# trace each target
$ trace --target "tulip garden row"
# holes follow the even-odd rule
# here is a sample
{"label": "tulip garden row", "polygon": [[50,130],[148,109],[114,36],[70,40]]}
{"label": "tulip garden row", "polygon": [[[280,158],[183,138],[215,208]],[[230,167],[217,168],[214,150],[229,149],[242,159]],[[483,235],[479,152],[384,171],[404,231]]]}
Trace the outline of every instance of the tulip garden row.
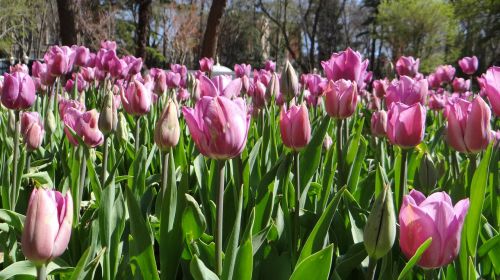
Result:
{"label": "tulip garden row", "polygon": [[408,56],[397,59],[393,76],[372,81],[367,61],[351,48],[335,54],[322,63],[324,74],[297,74],[289,61],[278,72],[273,61],[266,61],[265,68],[252,70],[250,65],[235,65],[235,77],[212,75],[213,59],[201,59],[199,71],[188,71],[184,65],[171,64],[171,70],[144,69],[141,58],[117,56],[116,43],[104,40],[96,54],[83,46],[52,46],[44,57],[44,62],[35,62],[30,70],[24,65],[14,65],[1,81],[0,134],[0,279],[48,279],[288,279],[478,279],[494,279],[500,275],[500,183],[499,179],[500,105],[500,67],[493,67],[479,75],[477,57],[460,59],[457,68],[445,64],[426,76],[419,72],[419,60]]}

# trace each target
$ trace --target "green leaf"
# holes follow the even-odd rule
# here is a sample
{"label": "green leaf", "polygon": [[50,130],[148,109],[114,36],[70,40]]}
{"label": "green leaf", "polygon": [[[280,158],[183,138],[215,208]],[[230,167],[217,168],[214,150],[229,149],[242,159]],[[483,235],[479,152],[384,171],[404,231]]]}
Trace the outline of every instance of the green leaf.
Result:
{"label": "green leaf", "polygon": [[2,221],[8,224],[14,228],[18,233],[22,233],[25,219],[25,216],[10,210],[2,209],[0,209],[0,221]]}
{"label": "green leaf", "polygon": [[353,244],[348,250],[345,255],[340,256],[337,260],[335,270],[339,275],[349,275],[351,271],[360,265],[367,256],[367,253],[364,246],[363,242],[358,242],[360,243]]}
{"label": "green leaf", "polygon": [[[30,261],[26,260],[22,261],[16,262],[10,265],[1,271],[0,272],[0,280],[10,279],[16,276],[31,276],[36,277],[37,273],[35,264]],[[62,267],[55,262],[50,262],[47,266],[47,274],[51,274],[54,270],[68,269],[72,269],[68,267]]]}
{"label": "green leaf", "polygon": [[188,240],[195,240],[201,237],[206,228],[206,222],[202,212],[197,202],[193,197],[188,194],[184,194],[187,202],[182,217],[182,227],[184,234]]}
{"label": "green leaf", "polygon": [[432,237],[429,237],[426,241],[422,243],[416,251],[414,255],[410,259],[401,272],[398,277],[398,280],[400,280],[405,279],[405,278],[410,272],[413,267],[420,259],[422,255],[430,245],[432,241]]}
{"label": "green leaf", "polygon": [[485,194],[488,183],[489,167],[492,151],[493,144],[490,144],[481,161],[479,166],[475,172],[472,181],[470,189],[470,205],[466,219],[465,224],[467,240],[467,248],[470,256],[476,256],[477,245],[480,227],[481,215],[485,198]]}
{"label": "green leaf", "polygon": [[297,264],[299,264],[312,254],[322,249],[324,244],[324,241],[336,210],[342,197],[346,187],[344,187],[338,191],[321,216],[311,232],[301,251]]}
{"label": "green leaf", "polygon": [[253,258],[252,239],[250,238],[245,241],[238,249],[235,261],[234,269],[233,278],[227,278],[230,279],[252,280],[253,262]]}
{"label": "green leaf", "polygon": [[128,207],[128,211],[130,216],[130,228],[131,234],[130,247],[130,260],[132,265],[137,265],[137,269],[140,270],[143,279],[159,279],[155,260],[149,224],[142,216],[139,204],[135,198],[130,188],[125,188],[126,192],[126,199]]}
{"label": "green leaf", "polygon": [[45,171],[41,171],[43,172],[39,172],[24,174],[22,177],[22,179],[31,179],[35,181],[38,185],[43,186],[47,186],[51,188],[54,186],[49,174]]}
{"label": "green leaf", "polygon": [[190,271],[192,275],[192,277],[196,280],[217,280],[219,279],[215,273],[206,267],[202,260],[201,260],[195,255],[194,255],[190,263]]}
{"label": "green leaf", "polygon": [[236,218],[234,224],[233,230],[229,238],[229,241],[226,249],[222,272],[221,279],[233,279],[238,247],[241,227],[241,218],[243,203],[243,193],[244,192],[240,191],[236,214]]}
{"label": "green leaf", "polygon": [[137,199],[142,196],[145,190],[145,181],[146,173],[145,164],[147,157],[147,149],[145,146],[141,146],[132,164],[129,169],[128,175],[130,176],[128,179],[128,185],[131,190],[133,190],[133,193]]}
{"label": "green leaf", "polygon": [[481,257],[485,256],[488,252],[492,250],[496,245],[500,243],[500,234],[497,234],[497,235],[483,243],[481,247],[480,247],[478,251],[478,255]]}
{"label": "green leaf", "polygon": [[106,249],[102,248],[98,253],[96,257],[92,260],[90,260],[91,255],[90,257],[89,253],[91,248],[87,248],[87,249],[80,259],[71,276],[71,280],[79,280],[90,279],[88,280],[94,279],[95,272]]}
{"label": "green leaf", "polygon": [[352,193],[354,193],[357,187],[359,180],[361,168],[365,161],[366,152],[367,148],[367,142],[362,136],[359,140],[359,146],[357,150],[356,159],[354,163],[351,166],[349,173],[347,185],[348,185],[348,190]]}
{"label": "green leaf", "polygon": [[302,280],[306,279],[323,280],[321,279],[327,280],[330,273],[332,263],[333,251],[333,244],[332,244],[316,253],[309,256],[299,262],[292,274],[289,280]]}

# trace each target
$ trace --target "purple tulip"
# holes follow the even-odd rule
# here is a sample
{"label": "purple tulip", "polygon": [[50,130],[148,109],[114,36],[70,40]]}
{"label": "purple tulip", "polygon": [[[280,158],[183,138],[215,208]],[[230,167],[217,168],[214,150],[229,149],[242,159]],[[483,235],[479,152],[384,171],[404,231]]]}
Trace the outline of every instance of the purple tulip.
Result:
{"label": "purple tulip", "polygon": [[128,85],[125,91],[122,86],[120,91],[121,99],[123,107],[127,113],[138,116],[147,114],[150,110],[151,105],[152,101],[152,93],[144,84],[137,80],[136,80]]}
{"label": "purple tulip", "polygon": [[234,66],[234,70],[236,77],[240,78],[244,76],[245,76],[249,77],[251,72],[251,65],[242,63],[244,64],[235,64]]}
{"label": "purple tulip", "polygon": [[137,74],[141,72],[142,67],[143,63],[142,58],[138,58],[134,56],[130,55],[126,56],[123,59],[127,66],[127,75],[131,76]]}
{"label": "purple tulip", "polygon": [[409,195],[404,196],[402,205],[399,213],[400,235],[400,246],[402,251],[407,258],[411,258],[422,243],[430,237],[432,237],[432,241],[430,245],[419,260],[418,265],[424,268],[438,268],[446,265],[452,262],[458,254],[461,242],[461,233],[465,217],[469,207],[469,198],[461,200],[453,206],[451,199],[446,192],[436,192],[426,198],[423,194],[413,189]]}
{"label": "purple tulip", "polygon": [[[480,84],[482,89],[485,93],[490,103],[494,113],[496,116],[500,117],[500,67],[494,66],[488,69],[486,73],[482,75],[482,80],[481,78],[482,86],[480,82]],[[480,80],[478,77],[478,83]]]}
{"label": "purple tulip", "polygon": [[22,235],[22,251],[26,258],[36,263],[43,264],[61,255],[67,248],[70,238],[72,226],[73,212],[73,202],[70,192],[66,192],[66,196],[62,196],[61,192],[35,188],[32,193],[29,201],[24,228]]}
{"label": "purple tulip", "polygon": [[416,103],[424,104],[428,91],[428,84],[426,79],[417,80],[407,76],[401,76],[399,81],[397,80],[393,81],[386,89],[386,96],[385,101],[387,108],[390,108],[391,104],[395,102],[399,102],[403,103],[407,105],[412,105]]}
{"label": "purple tulip", "polygon": [[491,135],[490,133],[491,127],[490,123],[491,113],[490,109],[481,97],[478,96],[471,102],[459,98],[452,104],[447,106],[447,112],[446,117],[448,121],[446,131],[447,140],[451,147],[460,152],[469,153],[477,153],[487,148],[491,140]]}
{"label": "purple tulip", "polygon": [[100,44],[101,49],[111,50],[112,51],[116,51],[117,47],[117,43],[114,41],[104,40],[106,41],[101,41]]}
{"label": "purple tulip", "polygon": [[251,96],[252,96],[252,104],[253,104],[255,108],[263,108],[267,100],[266,93],[266,87],[262,82],[258,81],[255,84],[254,90]]}
{"label": "purple tulip", "polygon": [[436,77],[440,82],[441,83],[451,83],[455,75],[455,73],[456,69],[453,66],[449,65],[442,65],[437,67],[435,73],[434,73]]}
{"label": "purple tulip", "polygon": [[367,69],[369,62],[367,59],[362,62],[362,57],[360,53],[351,49],[352,48],[347,48],[346,50],[341,52],[332,54],[331,58],[326,61],[322,61],[321,64],[328,79],[335,81],[342,79],[352,81],[357,83],[359,89],[364,89],[364,79],[367,74]]}
{"label": "purple tulip", "polygon": [[214,159],[227,159],[236,157],[242,152],[246,144],[248,131],[250,120],[244,100],[240,98],[232,100],[224,96],[203,96],[196,104],[194,109],[183,107],[182,111],[189,129],[192,138],[198,150],[205,156]]}
{"label": "purple tulip", "polygon": [[388,138],[391,144],[406,148],[410,148],[418,145],[423,140],[425,131],[425,124],[426,110],[420,103],[416,103],[410,106],[399,102],[391,103],[391,106],[388,112],[387,133]]}
{"label": "purple tulip", "polygon": [[405,76],[414,77],[418,74],[420,60],[417,57],[416,61],[412,56],[405,57],[407,56],[402,56],[397,60],[396,65],[396,72],[397,72],[399,76]]}
{"label": "purple tulip", "polygon": [[311,126],[309,120],[309,115],[306,106],[303,104],[299,106],[291,105],[288,111],[284,105],[280,114],[280,127],[281,137],[284,145],[289,148],[295,151],[299,151],[307,145],[311,139]]}
{"label": "purple tulip", "polygon": [[459,60],[458,63],[463,72],[468,75],[472,75],[473,74],[477,71],[478,67],[478,60],[476,56],[471,56],[473,57],[465,57]]}
{"label": "purple tulip", "polygon": [[373,136],[378,137],[385,137],[387,134],[387,115],[386,111],[382,110],[373,113],[371,119],[371,132]]}
{"label": "purple tulip", "polygon": [[317,74],[307,74],[305,77],[305,86],[313,96],[319,97],[322,96],[327,86],[328,82],[326,79]]}
{"label": "purple tulip", "polygon": [[189,99],[190,95],[189,91],[187,89],[183,88],[179,88],[177,92],[176,98],[178,102],[188,101],[187,100]]}
{"label": "purple tulip", "polygon": [[80,93],[84,91],[88,87],[88,83],[85,80],[82,74],[79,73],[73,74],[73,79],[67,80],[65,87],[66,92],[71,93],[73,92],[75,84],[75,80],[77,84],[77,91]]}
{"label": "purple tulip", "polygon": [[446,101],[446,95],[444,94],[437,94],[436,92],[432,91],[429,95],[428,105],[429,109],[437,111],[442,110],[444,107],[445,109]]}
{"label": "purple tulip", "polygon": [[388,87],[390,83],[388,79],[386,78],[384,79],[374,80],[372,84],[373,90],[375,94],[378,98],[383,98],[386,94],[387,87]]}
{"label": "purple tulip", "polygon": [[170,88],[178,88],[180,85],[181,80],[181,76],[179,73],[171,72],[173,71],[169,71],[167,72],[166,73],[166,78],[165,76],[167,87]]}
{"label": "purple tulip", "polygon": [[458,93],[463,93],[470,90],[470,80],[466,80],[462,78],[455,78],[452,83],[453,90]]}
{"label": "purple tulip", "polygon": [[158,68],[151,68],[149,72],[149,74],[153,77],[154,83],[154,88],[153,92],[158,95],[163,95],[163,93],[167,91],[168,87],[167,86],[167,82],[166,71],[163,70]]}
{"label": "purple tulip", "polygon": [[429,88],[433,89],[437,89],[441,86],[441,82],[437,76],[433,73],[431,73],[426,79],[428,82]]}
{"label": "purple tulip", "polygon": [[73,46],[72,48],[74,52],[75,57],[74,60],[74,65],[82,67],[88,66],[87,65],[90,59],[90,53],[89,49],[83,46]]}
{"label": "purple tulip", "polygon": [[72,49],[66,46],[52,46],[46,54],[45,53],[44,59],[47,64],[48,72],[53,76],[61,76],[66,74],[72,70],[73,64],[74,55]]}
{"label": "purple tulip", "polygon": [[265,65],[265,70],[271,72],[275,72],[276,68],[276,63],[274,61],[270,60],[266,60]]}
{"label": "purple tulip", "polygon": [[13,110],[21,110],[26,109],[32,106],[36,98],[35,85],[32,78],[27,74],[23,72],[15,72],[11,74],[5,73],[4,76],[1,99],[2,104],[6,107]]}
{"label": "purple tulip", "polygon": [[44,126],[42,121],[39,116],[38,112],[24,112],[21,117],[21,133],[26,144],[27,150],[32,151],[38,149],[42,144],[45,133]]}
{"label": "purple tulip", "polygon": [[242,82],[241,77],[233,80],[228,76],[220,75],[210,79],[206,76],[202,76],[199,81],[200,83],[201,96],[209,96],[213,97],[218,96],[224,96],[230,98],[239,96],[242,88]]}
{"label": "purple tulip", "polygon": [[213,58],[211,58],[203,57],[200,61],[199,59],[200,70],[203,72],[211,72],[214,64],[214,62]]}
{"label": "purple tulip", "polygon": [[325,109],[329,116],[335,118],[340,119],[344,119],[352,115],[356,108],[358,100],[358,91],[356,82],[354,82],[347,80],[342,79],[335,82],[330,80],[325,91]]}

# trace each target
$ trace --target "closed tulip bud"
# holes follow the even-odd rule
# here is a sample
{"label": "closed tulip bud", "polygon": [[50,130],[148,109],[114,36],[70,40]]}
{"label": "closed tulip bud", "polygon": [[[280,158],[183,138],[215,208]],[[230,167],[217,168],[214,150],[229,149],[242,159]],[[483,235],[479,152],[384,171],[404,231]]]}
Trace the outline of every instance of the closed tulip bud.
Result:
{"label": "closed tulip bud", "polygon": [[151,105],[152,101],[152,92],[143,84],[139,81],[135,80],[134,82],[129,84],[125,91],[122,87],[120,91],[121,95],[121,99],[123,107],[127,113],[134,115],[143,115],[147,114],[150,110]]}
{"label": "closed tulip bud", "polygon": [[21,110],[26,109],[32,106],[36,98],[36,94],[35,85],[32,78],[27,74],[23,72],[15,72],[11,74],[5,73],[4,76],[4,80],[2,89],[1,100],[2,104],[6,107],[13,110]]}
{"label": "closed tulip bud", "polygon": [[28,208],[24,227],[22,235],[22,251],[26,258],[38,264],[44,264],[61,255],[67,248],[70,238],[72,226],[73,212],[73,200],[69,191],[64,197],[60,192],[56,191],[35,188],[32,193],[28,204]]}
{"label": "closed tulip bud", "polygon": [[438,179],[437,169],[436,168],[433,161],[429,154],[426,153],[423,157],[420,162],[420,166],[418,170],[419,181],[421,186],[427,190],[432,190],[436,186]]}
{"label": "closed tulip bud", "polygon": [[327,134],[326,136],[325,134],[325,137],[323,141],[323,149],[327,151],[330,149],[333,143],[333,141],[331,137]]}
{"label": "closed tulip bud", "polygon": [[276,98],[277,98],[280,93],[280,80],[277,74],[273,72],[266,88],[266,99],[269,100],[273,97]]}
{"label": "closed tulip bud", "polygon": [[432,238],[431,244],[423,254],[417,264],[424,268],[436,268],[444,266],[452,262],[456,257],[460,249],[462,228],[469,206],[469,198],[461,200],[453,206],[451,199],[446,192],[436,192],[426,198],[423,194],[413,189],[409,195],[404,196],[401,208],[399,214],[400,236],[399,242],[401,250],[408,259],[415,255],[416,251],[428,238]]}
{"label": "closed tulip bud", "polygon": [[117,106],[115,104],[114,96],[112,91],[108,91],[108,93],[105,97],[102,109],[99,115],[99,119],[98,124],[100,130],[105,134],[116,131],[118,120]]}
{"label": "closed tulip bud", "polygon": [[178,143],[180,135],[180,129],[179,125],[178,116],[177,105],[170,99],[168,103],[164,109],[161,116],[156,125],[154,133],[154,140],[157,146],[162,150],[168,150],[172,147],[176,146]]}
{"label": "closed tulip bud", "polygon": [[240,98],[236,98],[232,100],[224,96],[203,96],[196,104],[194,109],[184,107],[182,110],[184,116],[192,138],[197,148],[203,155],[213,159],[228,159],[233,158],[241,154],[246,144],[248,131],[250,120],[245,102]]}
{"label": "closed tulip bud", "polygon": [[53,112],[49,110],[46,115],[45,124],[45,126],[49,135],[55,132],[57,126],[54,114]]}
{"label": "closed tulip bud", "polygon": [[381,111],[377,111],[372,114],[371,121],[371,133],[376,137],[385,137],[387,134],[387,115],[386,111],[382,110]]}
{"label": "closed tulip bud", "polygon": [[38,149],[41,146],[43,139],[45,133],[43,124],[38,113],[39,112],[24,112],[21,117],[21,131],[23,138],[28,150],[30,151]]}
{"label": "closed tulip bud", "polygon": [[476,73],[478,66],[478,60],[476,56],[472,56],[474,57],[465,57],[459,60],[458,63],[460,67],[465,74],[470,75],[474,74],[475,71]]}
{"label": "closed tulip bud", "polygon": [[340,119],[344,119],[352,115],[356,108],[358,100],[358,91],[356,82],[354,82],[347,80],[341,79],[334,82],[330,80],[325,91],[325,108],[329,116],[335,118]]}
{"label": "closed tulip bud", "polygon": [[286,61],[285,66],[285,67],[281,76],[280,86],[281,92],[288,101],[292,100],[294,97],[298,95],[299,91],[299,83],[297,75],[295,70],[289,61]]}
{"label": "closed tulip bud", "polygon": [[365,247],[367,252],[370,257],[376,260],[386,255],[393,246],[396,235],[396,220],[391,190],[389,186],[385,186],[384,190],[380,193],[374,203],[366,223],[363,234]]}
{"label": "closed tulip bud", "polygon": [[447,118],[446,137],[451,147],[460,152],[469,153],[477,153],[487,148],[487,147],[491,140],[491,133],[490,135],[491,126],[490,122],[491,116],[491,110],[481,97],[478,96],[471,102],[462,99],[458,99],[455,103],[448,105],[446,109],[447,113],[446,118]]}
{"label": "closed tulip bud", "polygon": [[305,147],[309,142],[311,138],[311,126],[309,120],[309,115],[305,103],[299,106],[291,105],[289,110],[283,107],[280,114],[280,131],[282,140],[284,145],[289,148],[295,151],[298,151]]}
{"label": "closed tulip bud", "polygon": [[15,134],[16,126],[16,116],[14,112],[15,111],[9,110],[8,113],[8,131],[10,135],[14,135]]}
{"label": "closed tulip bud", "polygon": [[419,103],[409,106],[405,104],[397,102],[392,104],[388,113],[387,134],[389,140],[391,144],[406,148],[410,148],[418,145],[424,138],[425,129],[426,109]]}
{"label": "closed tulip bud", "polygon": [[118,120],[118,124],[116,133],[116,137],[117,137],[119,141],[123,143],[128,141],[129,137],[128,125],[125,117],[123,113],[121,111],[119,114]]}

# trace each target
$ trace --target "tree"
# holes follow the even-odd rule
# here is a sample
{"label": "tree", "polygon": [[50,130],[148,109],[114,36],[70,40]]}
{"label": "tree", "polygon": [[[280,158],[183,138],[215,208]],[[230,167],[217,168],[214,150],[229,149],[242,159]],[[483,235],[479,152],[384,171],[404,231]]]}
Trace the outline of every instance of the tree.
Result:
{"label": "tree", "polygon": [[77,44],[76,16],[75,12],[74,1],[70,0],[57,0],[58,13],[59,17],[59,28],[60,34],[61,44],[70,46],[76,44]]}
{"label": "tree", "polygon": [[213,58],[216,54],[218,38],[219,34],[221,19],[223,15],[225,8],[227,4],[227,0],[213,0],[209,13],[208,17],[202,45],[201,57],[209,57]]}
{"label": "tree", "polygon": [[136,56],[141,58],[146,59],[146,50],[148,39],[148,32],[149,24],[151,16],[151,8],[152,0],[137,0],[136,2],[139,7],[137,27],[136,30]]}

